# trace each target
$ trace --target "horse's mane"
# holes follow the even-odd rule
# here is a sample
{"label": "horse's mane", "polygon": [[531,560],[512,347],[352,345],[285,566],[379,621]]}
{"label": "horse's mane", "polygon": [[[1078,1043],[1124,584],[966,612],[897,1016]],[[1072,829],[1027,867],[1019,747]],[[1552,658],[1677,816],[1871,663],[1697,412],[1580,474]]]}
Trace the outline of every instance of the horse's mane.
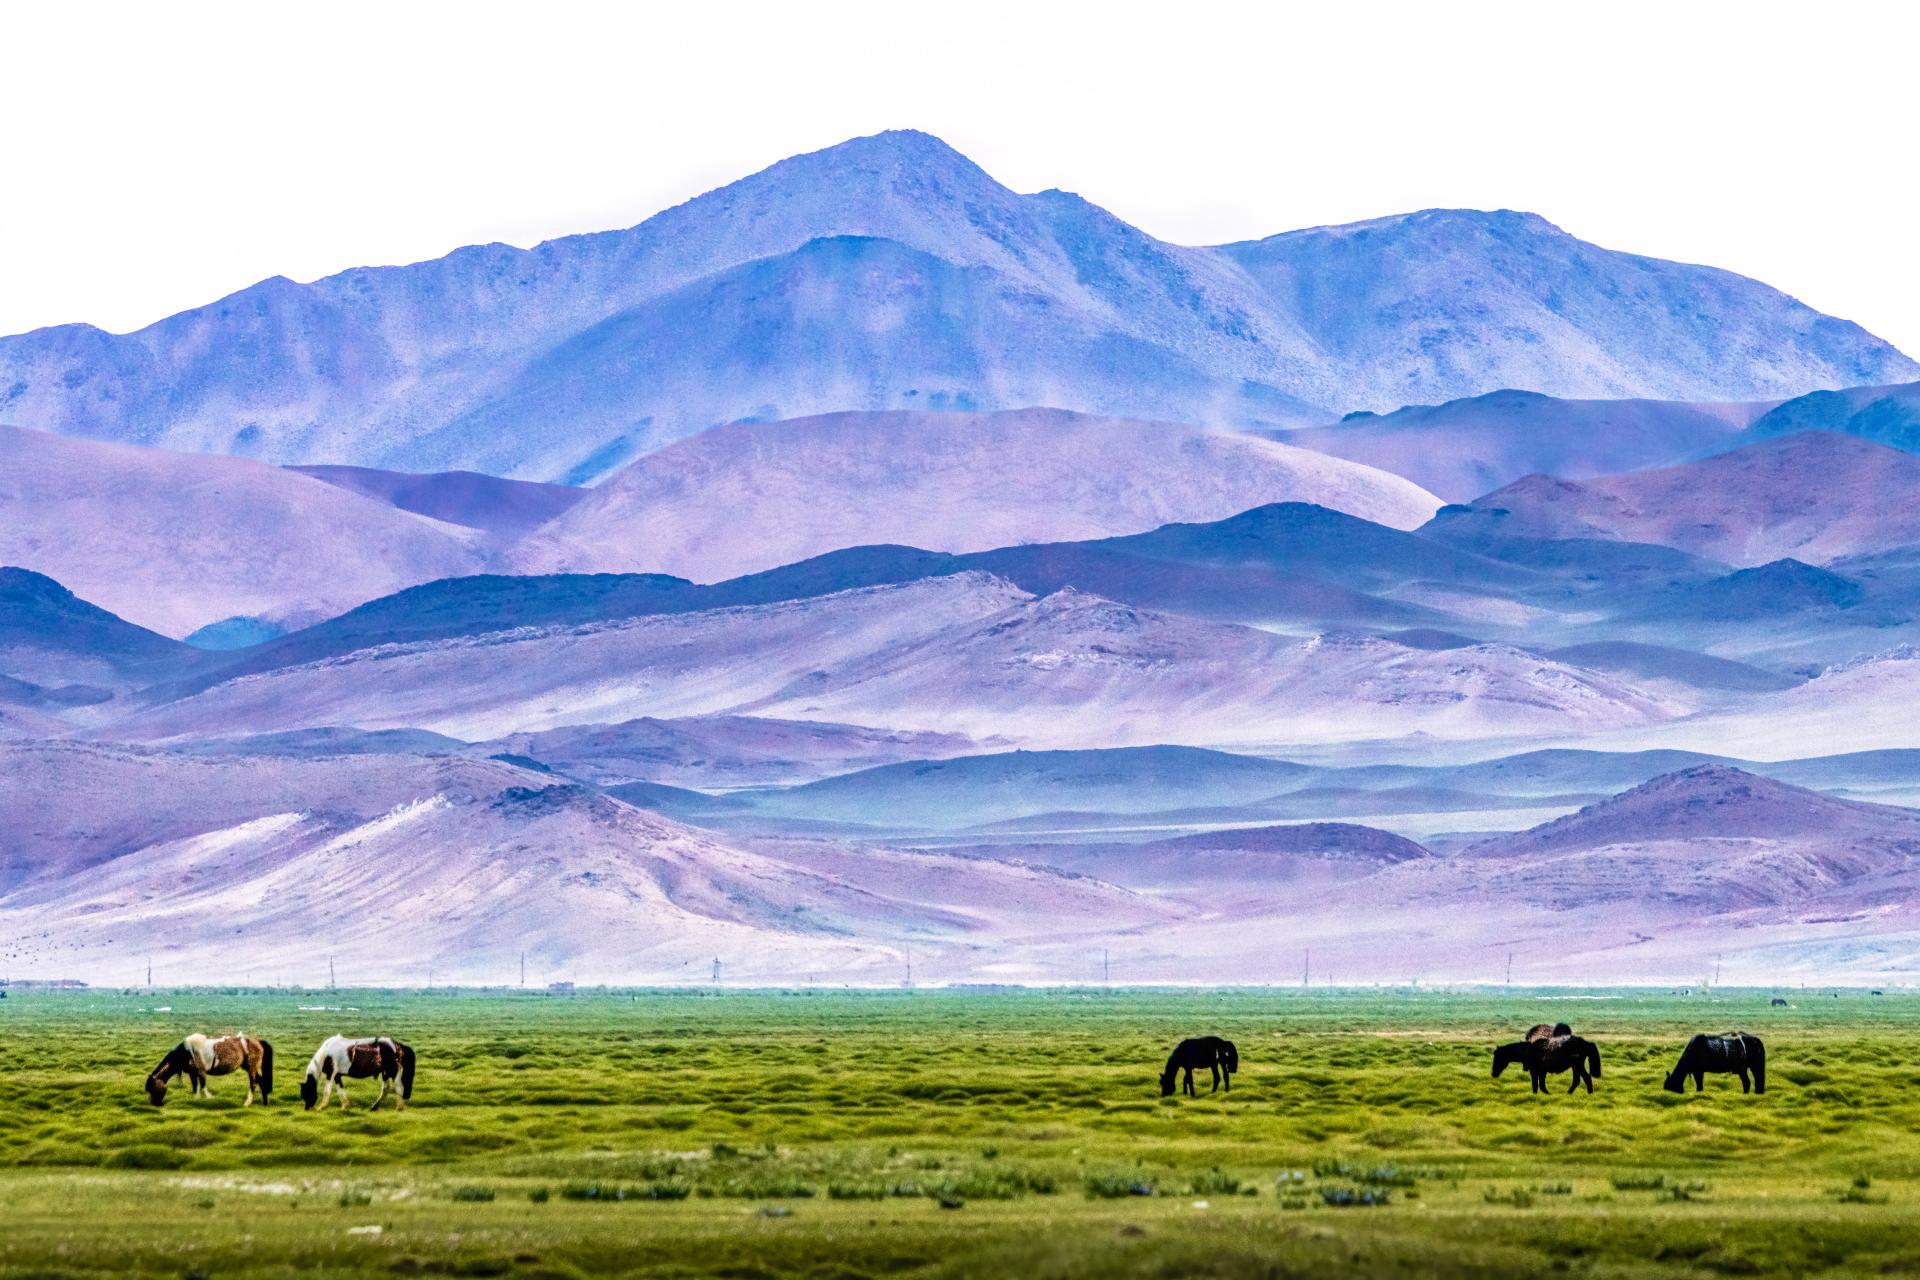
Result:
{"label": "horse's mane", "polygon": [[191,1054],[183,1040],[164,1055],[160,1062],[149,1075],[149,1081],[159,1075],[162,1070],[170,1068],[173,1073],[186,1070],[191,1061]]}
{"label": "horse's mane", "polygon": [[416,1062],[414,1050],[405,1044],[393,1039],[392,1044],[399,1058],[399,1083],[402,1101],[410,1101]]}

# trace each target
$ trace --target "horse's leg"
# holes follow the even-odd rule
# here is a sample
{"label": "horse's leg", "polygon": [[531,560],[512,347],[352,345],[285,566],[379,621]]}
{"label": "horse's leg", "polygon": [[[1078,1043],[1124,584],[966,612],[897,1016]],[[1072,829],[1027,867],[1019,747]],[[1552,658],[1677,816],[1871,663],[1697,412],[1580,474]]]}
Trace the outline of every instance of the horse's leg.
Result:
{"label": "horse's leg", "polygon": [[379,1092],[376,1098],[375,1102],[369,1110],[372,1111],[377,1111],[378,1107],[384,1100],[388,1092],[388,1077],[383,1075],[379,1078],[380,1084]]}
{"label": "horse's leg", "polygon": [[1750,1078],[1747,1070],[1743,1067],[1738,1072],[1743,1094],[1750,1093]]}
{"label": "horse's leg", "polygon": [[1695,1083],[1697,1092],[1704,1092],[1704,1086],[1705,1070],[1697,1070],[1694,1074]]}
{"label": "horse's leg", "polygon": [[337,1082],[339,1086],[340,1096],[340,1108],[344,1113],[348,1108],[348,1098],[347,1081],[345,1076],[337,1076]]}
{"label": "horse's leg", "polygon": [[1216,1063],[1210,1066],[1210,1070],[1212,1074],[1212,1086],[1209,1092],[1218,1092],[1220,1087],[1220,1072],[1218,1064]]}

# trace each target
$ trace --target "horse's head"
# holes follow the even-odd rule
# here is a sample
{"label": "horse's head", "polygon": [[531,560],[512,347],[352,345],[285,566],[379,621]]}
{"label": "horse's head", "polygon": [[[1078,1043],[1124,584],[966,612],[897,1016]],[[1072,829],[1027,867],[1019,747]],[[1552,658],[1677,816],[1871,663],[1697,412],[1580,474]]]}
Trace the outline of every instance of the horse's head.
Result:
{"label": "horse's head", "polygon": [[1222,1041],[1221,1058],[1223,1067],[1226,1073],[1230,1075],[1236,1072],[1238,1067],[1238,1059],[1237,1048],[1232,1041]]}
{"label": "horse's head", "polygon": [[1532,1042],[1525,1041],[1500,1045],[1493,1050],[1492,1065],[1492,1076],[1497,1079],[1508,1066],[1524,1059]]}
{"label": "horse's head", "polygon": [[152,1104],[158,1106],[163,1104],[171,1076],[187,1069],[189,1058],[184,1042],[167,1053],[146,1079],[144,1087]]}
{"label": "horse's head", "polygon": [[1685,1094],[1685,1075],[1681,1068],[1677,1067],[1665,1077],[1664,1086],[1665,1090],[1672,1093]]}
{"label": "horse's head", "polygon": [[300,1095],[304,1109],[310,1111],[314,1109],[319,1097],[319,1087],[316,1073],[310,1069],[304,1077],[300,1089]]}
{"label": "horse's head", "polygon": [[1175,1093],[1177,1070],[1170,1068],[1160,1076],[1160,1088],[1162,1097],[1170,1097]]}

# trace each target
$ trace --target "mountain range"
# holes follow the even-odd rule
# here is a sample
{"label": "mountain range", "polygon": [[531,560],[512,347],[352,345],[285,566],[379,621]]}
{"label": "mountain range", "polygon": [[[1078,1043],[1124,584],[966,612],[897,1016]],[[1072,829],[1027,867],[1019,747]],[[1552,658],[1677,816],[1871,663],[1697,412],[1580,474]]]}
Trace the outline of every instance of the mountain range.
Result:
{"label": "mountain range", "polygon": [[1347,980],[1485,981],[1509,959],[1527,982],[1695,981],[1711,956],[1735,980],[1911,980],[1920,967],[1920,751],[1909,712],[1920,692],[1920,366],[1875,337],[1739,275],[1595,248],[1529,213],[1434,210],[1208,248],[1165,244],[1070,193],[1016,194],[928,135],[889,133],[800,156],[623,230],[259,286],[122,336],[74,325],[0,339],[0,854],[0,964],[7,973],[124,982],[141,956],[168,982],[235,980],[226,937],[243,928],[261,980],[310,980],[330,950],[362,955],[347,982],[502,981],[524,952],[535,981],[702,982],[719,956],[733,981],[893,984],[908,966],[920,981],[1085,982],[1106,953],[1127,981],[1292,981],[1300,947]]}
{"label": "mountain range", "polygon": [[1381,411],[1519,387],[1554,396],[1746,401],[1920,378],[1920,366],[1862,330],[1739,275],[1595,248],[1530,213],[1432,210],[1207,249],[1168,245],[1071,193],[1016,194],[932,136],[893,131],[796,157],[622,230],[569,237],[524,250],[495,243],[409,266],[356,269],[306,285],[278,277],[123,336],[76,324],[0,339],[0,421],[70,435],[275,461],[435,472],[462,469],[537,481],[591,482],[651,450],[719,424],[852,410],[1060,408],[1101,415],[1251,428],[1316,425],[1354,409]]}

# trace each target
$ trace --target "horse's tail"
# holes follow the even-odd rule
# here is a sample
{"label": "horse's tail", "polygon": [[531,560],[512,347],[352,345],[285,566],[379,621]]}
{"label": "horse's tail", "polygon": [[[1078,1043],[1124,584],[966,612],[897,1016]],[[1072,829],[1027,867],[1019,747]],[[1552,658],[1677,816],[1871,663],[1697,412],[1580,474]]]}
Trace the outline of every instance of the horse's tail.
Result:
{"label": "horse's tail", "polygon": [[1590,1041],[1585,1042],[1590,1074],[1594,1077],[1601,1077],[1601,1062],[1600,1055],[1597,1045]]}
{"label": "horse's tail", "polygon": [[411,1047],[397,1041],[392,1041],[400,1059],[400,1083],[401,1097],[403,1101],[410,1101],[416,1065],[415,1053]]}
{"label": "horse's tail", "polygon": [[259,1085],[262,1102],[266,1102],[273,1088],[273,1050],[270,1043],[262,1039],[258,1041],[261,1051],[261,1060]]}
{"label": "horse's tail", "polygon": [[1754,1084],[1754,1090],[1756,1094],[1765,1092],[1765,1045],[1759,1037],[1743,1033],[1744,1038],[1748,1047]]}

